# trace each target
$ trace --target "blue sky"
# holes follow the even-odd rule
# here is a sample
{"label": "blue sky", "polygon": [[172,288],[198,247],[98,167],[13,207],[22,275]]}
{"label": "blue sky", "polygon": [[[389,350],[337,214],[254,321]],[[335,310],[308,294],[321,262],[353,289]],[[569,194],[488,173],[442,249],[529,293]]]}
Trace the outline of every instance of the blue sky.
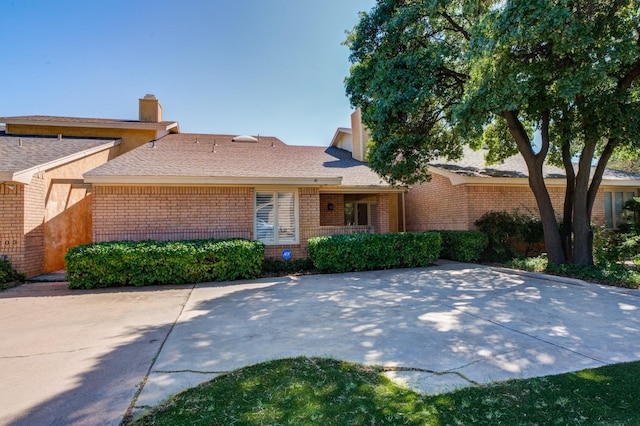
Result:
{"label": "blue sky", "polygon": [[163,105],[163,119],[179,121],[182,132],[201,133],[256,134],[275,136],[290,144],[307,145],[328,145],[337,127],[350,127],[351,108],[344,92],[344,79],[349,72],[348,47],[340,45],[358,20],[358,11],[370,11],[376,0],[74,0],[0,0],[2,50],[0,116],[45,115],[130,119],[138,119],[138,99],[149,93],[155,94]]}

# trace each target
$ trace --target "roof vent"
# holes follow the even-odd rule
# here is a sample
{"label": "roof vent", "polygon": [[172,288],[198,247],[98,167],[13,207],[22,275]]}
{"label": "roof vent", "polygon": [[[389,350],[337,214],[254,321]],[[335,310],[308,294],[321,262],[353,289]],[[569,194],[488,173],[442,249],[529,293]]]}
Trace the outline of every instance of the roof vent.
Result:
{"label": "roof vent", "polygon": [[257,141],[259,140],[254,137],[247,135],[242,135],[232,138],[233,143],[234,142],[259,142]]}

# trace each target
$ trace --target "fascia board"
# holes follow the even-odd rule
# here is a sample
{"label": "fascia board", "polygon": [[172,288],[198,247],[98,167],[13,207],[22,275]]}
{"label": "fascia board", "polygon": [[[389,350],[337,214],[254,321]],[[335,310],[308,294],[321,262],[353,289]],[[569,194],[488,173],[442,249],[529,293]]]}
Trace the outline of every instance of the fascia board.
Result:
{"label": "fascia board", "polygon": [[231,185],[254,186],[260,185],[289,186],[309,186],[340,185],[342,178],[338,177],[322,177],[298,178],[276,177],[213,177],[191,176],[113,176],[85,175],[84,179],[86,183],[102,185]]}

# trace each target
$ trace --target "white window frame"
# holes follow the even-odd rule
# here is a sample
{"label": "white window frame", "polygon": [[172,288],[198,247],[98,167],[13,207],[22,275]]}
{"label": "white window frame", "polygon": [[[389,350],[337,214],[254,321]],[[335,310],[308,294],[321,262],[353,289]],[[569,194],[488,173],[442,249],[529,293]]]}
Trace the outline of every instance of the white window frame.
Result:
{"label": "white window frame", "polygon": [[[254,239],[262,242],[267,245],[282,245],[299,244],[299,214],[298,193],[297,189],[285,189],[279,188],[277,189],[256,189],[254,192],[254,211],[253,215],[254,225]],[[294,201],[294,238],[281,239],[278,232],[280,219],[278,213],[279,209],[278,200],[278,194],[292,194]],[[270,194],[273,201],[273,210],[274,214],[272,223],[274,230],[272,239],[259,238],[258,228],[259,224],[258,213],[258,194]]]}

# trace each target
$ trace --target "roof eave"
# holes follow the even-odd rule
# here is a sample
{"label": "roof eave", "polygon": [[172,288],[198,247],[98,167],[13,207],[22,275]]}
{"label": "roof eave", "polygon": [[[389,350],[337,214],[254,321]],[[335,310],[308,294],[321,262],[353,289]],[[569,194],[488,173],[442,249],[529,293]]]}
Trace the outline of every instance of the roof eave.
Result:
{"label": "roof eave", "polygon": [[22,119],[13,119],[10,117],[0,117],[0,121],[8,125],[14,124],[40,126],[65,127],[99,128],[122,129],[132,129],[161,131],[165,131],[173,133],[179,133],[179,126],[178,122],[146,122],[134,121],[128,122],[124,121],[120,122],[84,122],[80,121],[76,122],[60,121],[53,120],[49,121]]}
{"label": "roof eave", "polygon": [[85,182],[96,185],[222,185],[226,186],[230,185],[247,186],[311,186],[340,185],[342,179],[339,177],[307,177],[303,178],[289,177],[218,177],[196,176],[123,176],[101,175],[89,175],[84,176]]}

